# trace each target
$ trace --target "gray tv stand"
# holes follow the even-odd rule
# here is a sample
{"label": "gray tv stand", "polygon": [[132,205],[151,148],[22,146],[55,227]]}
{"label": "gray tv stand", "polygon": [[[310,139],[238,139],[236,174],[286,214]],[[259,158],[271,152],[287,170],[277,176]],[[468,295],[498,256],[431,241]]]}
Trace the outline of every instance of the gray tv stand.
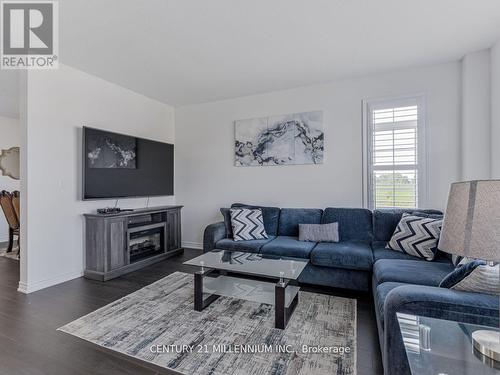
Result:
{"label": "gray tv stand", "polygon": [[168,258],[183,251],[181,244],[181,212],[182,206],[164,206],[140,209],[110,214],[84,214],[85,220],[85,239],[86,261],[84,277],[95,280],[105,281],[136,270]]}

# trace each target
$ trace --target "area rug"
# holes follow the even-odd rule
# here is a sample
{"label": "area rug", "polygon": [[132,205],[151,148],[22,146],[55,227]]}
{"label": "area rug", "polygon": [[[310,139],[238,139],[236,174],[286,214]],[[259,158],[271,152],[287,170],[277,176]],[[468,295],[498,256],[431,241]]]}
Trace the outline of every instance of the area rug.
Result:
{"label": "area rug", "polygon": [[274,329],[274,306],[225,297],[221,297],[200,313],[193,310],[193,275],[176,272],[62,327],[59,330],[106,348],[185,374],[209,374],[218,375],[229,374],[254,375],[269,374],[324,374],[349,375],[356,374],[356,300],[299,291],[299,303],[285,330]]}

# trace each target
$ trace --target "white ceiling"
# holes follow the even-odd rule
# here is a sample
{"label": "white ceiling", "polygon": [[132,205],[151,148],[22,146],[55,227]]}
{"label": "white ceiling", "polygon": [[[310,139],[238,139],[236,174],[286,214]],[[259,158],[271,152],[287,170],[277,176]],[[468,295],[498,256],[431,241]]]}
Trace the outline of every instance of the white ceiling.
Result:
{"label": "white ceiling", "polygon": [[491,46],[500,36],[500,0],[218,0],[60,0],[60,54],[62,62],[166,103],[179,106],[283,89],[333,80],[337,78],[460,59],[465,53]]}

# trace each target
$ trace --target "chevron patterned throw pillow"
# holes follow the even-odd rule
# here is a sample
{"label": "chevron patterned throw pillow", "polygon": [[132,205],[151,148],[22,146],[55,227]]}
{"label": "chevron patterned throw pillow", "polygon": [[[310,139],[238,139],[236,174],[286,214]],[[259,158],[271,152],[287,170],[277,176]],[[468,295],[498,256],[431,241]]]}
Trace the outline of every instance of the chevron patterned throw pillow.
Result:
{"label": "chevron patterned throw pillow", "polygon": [[429,261],[433,260],[437,251],[437,247],[442,225],[442,219],[426,218],[404,213],[391,239],[385,248],[402,252],[415,257],[423,258]]}
{"label": "chevron patterned throw pillow", "polygon": [[472,260],[468,262],[466,261],[445,277],[441,282],[439,286],[441,287],[464,291],[498,295],[500,291],[499,286],[499,264],[487,265],[487,262],[480,260]]}
{"label": "chevron patterned throw pillow", "polygon": [[233,231],[233,237],[234,241],[250,240],[263,239],[267,239],[268,237],[264,227],[262,213],[261,209],[250,209],[243,208],[239,209],[230,209],[231,219],[231,223]]}

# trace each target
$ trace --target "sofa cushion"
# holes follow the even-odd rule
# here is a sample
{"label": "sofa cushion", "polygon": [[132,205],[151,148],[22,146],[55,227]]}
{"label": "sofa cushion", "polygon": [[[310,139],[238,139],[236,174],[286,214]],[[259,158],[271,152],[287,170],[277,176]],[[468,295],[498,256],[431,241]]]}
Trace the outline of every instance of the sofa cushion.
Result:
{"label": "sofa cushion", "polygon": [[255,253],[259,253],[262,246],[271,241],[276,237],[270,235],[268,239],[264,239],[243,241],[235,241],[230,238],[226,238],[219,240],[216,244],[216,248],[218,249],[236,251]]}
{"label": "sofa cushion", "polygon": [[361,241],[344,241],[336,243],[318,243],[311,253],[311,262],[313,265],[337,268],[343,268],[357,270],[371,270],[373,263],[372,251],[370,246],[368,243]]}
{"label": "sofa cushion", "polygon": [[417,214],[421,213],[428,214],[442,214],[442,212],[437,210],[415,209],[377,209],[373,211],[373,241],[389,241],[401,218],[403,213],[412,213]]}
{"label": "sofa cushion", "polygon": [[278,224],[280,213],[280,208],[276,207],[267,207],[251,205],[240,203],[235,203],[231,205],[231,208],[244,208],[255,209],[260,208],[262,211],[264,225],[267,235],[272,236],[277,236],[278,232]]}
{"label": "sofa cushion", "polygon": [[404,253],[392,250],[386,249],[387,241],[378,241],[373,243],[372,242],[372,246],[374,261],[375,262],[382,259],[416,260],[416,261],[425,260],[422,258],[417,258]]}
{"label": "sofa cushion", "polygon": [[416,260],[398,260],[384,259],[375,262],[373,269],[373,281],[377,284],[381,284],[387,282],[398,282],[402,283],[432,286],[438,286],[443,278],[453,270],[454,266],[450,262],[446,263],[442,262],[427,262]]}
{"label": "sofa cushion", "polygon": [[333,268],[313,265],[309,262],[308,264],[300,275],[298,279],[300,283],[315,285],[320,285],[329,287],[347,289],[367,292],[370,287],[370,280],[371,274],[367,271],[338,268]]}
{"label": "sofa cushion", "polygon": [[287,236],[279,236],[270,242],[264,245],[261,249],[261,254],[280,257],[282,256],[287,257],[304,258],[308,259],[310,254],[316,243],[310,242],[305,242],[299,241],[297,237]]}
{"label": "sofa cushion", "polygon": [[372,221],[372,214],[370,210],[358,208],[335,208],[329,207],[324,210],[321,221],[323,224],[337,222],[339,223],[339,229],[340,241],[356,240],[367,241],[371,241],[373,232]]}
{"label": "sofa cushion", "polygon": [[392,290],[400,286],[408,285],[407,284],[395,282],[385,282],[379,285],[378,285],[375,291],[374,299],[378,314],[378,317],[381,327],[384,328],[384,316],[385,318],[384,309],[384,303],[387,296]]}
{"label": "sofa cushion", "polygon": [[322,209],[313,209],[291,208],[283,208],[280,212],[279,227],[278,232],[279,236],[289,236],[298,237],[299,233],[299,224],[321,224]]}

